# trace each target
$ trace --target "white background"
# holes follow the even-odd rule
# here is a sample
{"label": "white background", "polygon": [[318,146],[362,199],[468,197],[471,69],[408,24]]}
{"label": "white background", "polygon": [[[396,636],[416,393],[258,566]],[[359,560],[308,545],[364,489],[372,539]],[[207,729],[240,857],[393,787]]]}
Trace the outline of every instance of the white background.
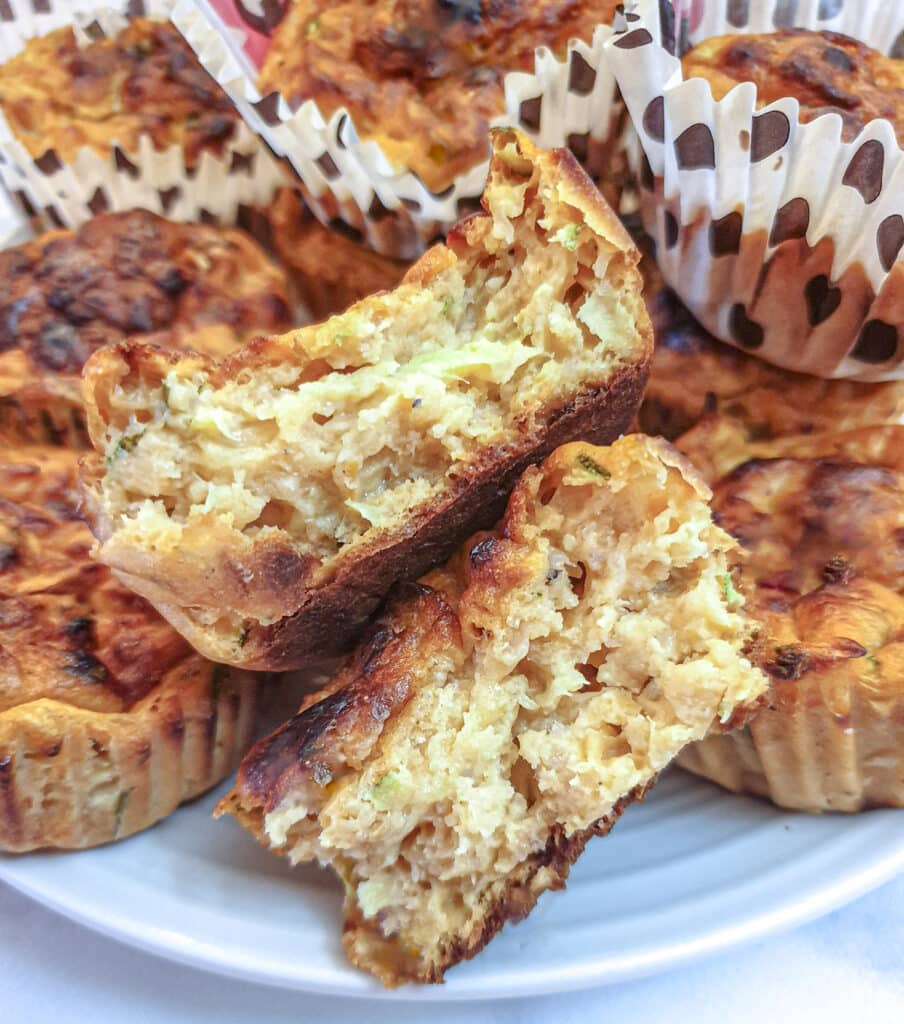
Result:
{"label": "white background", "polygon": [[904,1021],[904,876],[842,910],[802,928],[665,975],[581,993],[519,1001],[425,1005],[328,999],[236,982],[173,964],[118,944],[70,922],[0,884],[0,1024],[182,1024],[249,1024],[317,1021],[332,1024],[400,1024],[427,1021],[431,1024],[594,1024],[605,1021],[633,1024],[680,1022],[699,1024],[847,1023],[900,1024]]}

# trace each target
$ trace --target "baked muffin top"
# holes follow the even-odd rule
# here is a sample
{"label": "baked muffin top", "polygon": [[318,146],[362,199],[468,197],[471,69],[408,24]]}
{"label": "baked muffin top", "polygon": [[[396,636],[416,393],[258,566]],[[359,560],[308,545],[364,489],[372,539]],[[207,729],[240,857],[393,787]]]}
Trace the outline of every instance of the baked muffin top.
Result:
{"label": "baked muffin top", "polygon": [[[764,667],[775,679],[798,684],[778,688],[774,698],[780,705],[799,701],[809,687],[818,686],[821,698],[840,715],[849,713],[852,687],[871,700],[899,692],[904,648],[904,427],[877,427],[845,435],[790,439],[778,443],[786,454],[776,458],[760,457],[744,462],[714,485],[713,509],[718,522],[741,542],[745,555],[738,582],[748,598],[748,610],[764,623]],[[820,454],[835,447],[835,455]]]}
{"label": "baked muffin top", "polygon": [[[488,156],[487,132],[490,120],[504,110],[503,77],[509,70],[533,71],[535,47],[546,45],[562,58],[570,38],[590,39],[597,24],[611,23],[617,4],[613,0],[322,0],[295,0],[277,29],[260,73],[259,86],[264,93],[280,92],[294,108],[311,98],[326,116],[343,106],[348,110],[361,137],[376,139],[392,161],[412,169],[432,192],[441,192],[459,175]],[[583,88],[589,88],[592,72],[585,67]]]}
{"label": "baked muffin top", "polygon": [[17,447],[0,437],[0,695],[0,712],[45,697],[85,709],[104,712],[126,710],[150,691],[174,665],[193,653],[187,643],[143,600],[122,586],[107,568],[91,560],[92,534],[79,517],[77,482],[79,453],[59,448]]}
{"label": "baked muffin top", "polygon": [[904,144],[904,62],[887,56],[850,37],[834,32],[797,29],[786,29],[773,33],[714,37],[703,41],[684,55],[682,62],[684,78],[699,77],[709,81],[715,99],[720,100],[739,82],[752,82],[757,86],[757,106],[765,106],[784,97],[795,97],[800,103],[800,120],[808,123],[824,113],[839,113],[843,120],[843,138],[850,142],[872,119],[883,118],[893,123],[900,144]]}
{"label": "baked muffin top", "polygon": [[135,18],[115,37],[98,39],[80,48],[71,28],[62,28],[42,37],[31,39],[20,53],[0,67],[0,104],[14,134],[36,159],[53,150],[62,159],[70,163],[82,147],[89,146],[105,154],[115,143],[133,153],[141,136],[149,135],[158,150],[173,144],[183,145],[187,165],[192,167],[205,149],[220,155],[224,144],[234,135],[241,118],[223,91],[200,65],[192,49],[175,28],[168,23]]}
{"label": "baked muffin top", "polygon": [[77,394],[82,366],[92,351],[133,334],[167,348],[194,348],[220,357],[257,331],[266,332],[288,328],[291,318],[284,275],[244,233],[206,225],[173,223],[149,212],[138,210],[97,216],[75,232],[58,230],[0,254],[0,398],[27,386],[39,386],[58,395]]}

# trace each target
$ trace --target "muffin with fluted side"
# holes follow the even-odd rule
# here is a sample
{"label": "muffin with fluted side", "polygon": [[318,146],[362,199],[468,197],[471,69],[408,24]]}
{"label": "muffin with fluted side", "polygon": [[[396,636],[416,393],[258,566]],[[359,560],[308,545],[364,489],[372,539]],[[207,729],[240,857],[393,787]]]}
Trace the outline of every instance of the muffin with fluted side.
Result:
{"label": "muffin with fluted side", "polygon": [[[783,808],[807,811],[857,811],[876,806],[904,806],[904,426],[875,426],[746,444],[730,425],[710,422],[708,441],[720,453],[705,460],[715,476],[713,507],[720,524],[737,539],[746,554],[733,582],[746,597],[748,612],[762,624],[763,666],[774,682],[770,705],[734,736],[713,736],[681,753],[680,765],[731,790],[765,796]],[[693,459],[706,439],[698,429],[690,455]]]}
{"label": "muffin with fluted side", "polygon": [[218,666],[200,657],[147,603],[120,584],[107,568],[91,560],[92,533],[78,515],[78,453],[58,447],[20,446],[0,436],[0,828],[0,851],[19,852],[46,847],[69,849],[90,847],[120,839],[146,828],[226,777],[253,739],[260,679],[247,672]]}

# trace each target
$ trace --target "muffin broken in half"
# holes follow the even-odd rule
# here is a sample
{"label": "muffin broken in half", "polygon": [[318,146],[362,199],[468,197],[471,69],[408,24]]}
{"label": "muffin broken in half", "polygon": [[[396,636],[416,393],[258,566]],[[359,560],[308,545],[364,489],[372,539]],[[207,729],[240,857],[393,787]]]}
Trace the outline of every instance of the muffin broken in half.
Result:
{"label": "muffin broken in half", "polygon": [[92,440],[106,463],[91,497],[100,558],[154,605],[207,657],[251,668],[292,668],[346,645],[395,581],[415,578],[446,558],[469,533],[496,520],[518,475],[563,442],[579,438],[608,443],[627,427],[640,400],[652,344],[634,247],[617,219],[567,151],[539,152],[516,131],[498,131],[482,213],[467,220],[412,267],[396,291],[371,297],[323,324],[252,343],[220,364],[133,344],[95,354],[86,369],[85,396]]}
{"label": "muffin broken in half", "polygon": [[401,593],[339,675],[282,728],[253,748],[240,769],[235,789],[219,804],[262,842],[295,862],[315,860],[333,867],[346,883],[344,942],[349,959],[387,983],[441,981],[446,968],[477,953],[507,921],[524,918],[544,890],[560,888],[589,837],[607,832],[626,804],[640,797],[685,744],[741,722],[764,694],[767,678],[745,657],[753,634],[730,582],[729,557],[736,545],[709,515],[707,486],[666,442],[633,434],[604,449],[581,443],[566,445],[521,477],[498,529],[472,539],[451,562]]}

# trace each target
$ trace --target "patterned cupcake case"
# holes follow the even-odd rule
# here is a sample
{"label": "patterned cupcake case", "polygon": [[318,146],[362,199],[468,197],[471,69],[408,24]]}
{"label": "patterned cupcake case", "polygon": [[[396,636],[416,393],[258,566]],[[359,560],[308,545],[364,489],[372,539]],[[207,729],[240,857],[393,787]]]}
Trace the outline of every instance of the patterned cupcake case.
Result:
{"label": "patterned cupcake case", "polygon": [[708,330],[721,339],[786,369],[822,376],[878,381],[904,378],[904,157],[891,122],[875,118],[851,141],[842,140],[843,117],[833,112],[801,124],[798,100],[788,97],[758,109],[756,85],[741,83],[717,102],[704,78],[684,79],[678,53],[712,36],[768,32],[787,27],[831,30],[849,35],[886,54],[902,50],[903,5],[867,0],[675,0],[640,0],[631,7],[634,21],[621,25],[605,48],[644,152],[640,177],[641,209],[665,279]]}
{"label": "patterned cupcake case", "polygon": [[[361,139],[349,114],[341,108],[325,118],[312,100],[293,111],[285,99],[274,94],[263,98],[255,85],[273,33],[285,10],[284,0],[178,0],[171,18],[195,50],[205,69],[218,81],[251,125],[279,155],[287,158],[298,175],[306,202],[324,225],[341,219],[377,251],[396,258],[414,258],[462,216],[476,209],[486,181],[487,160],[470,168],[441,193],[432,193],[412,171],[394,164],[375,141]],[[504,78],[505,108],[492,122],[492,126],[518,125],[543,149],[569,145],[593,176],[603,170],[615,146],[621,107],[603,47],[612,34],[611,26],[598,26],[590,42],[571,40],[566,58],[561,61],[546,47],[536,49],[534,73],[510,72]]]}
{"label": "patterned cupcake case", "polygon": [[[86,145],[67,163],[52,149],[33,157],[0,110],[0,179],[37,230],[53,227],[76,228],[98,213],[141,207],[175,220],[202,220],[231,224],[256,207],[268,204],[287,176],[259,136],[239,117],[232,135],[217,152],[204,150],[192,166],[188,166],[185,150],[178,143],[157,150],[149,136],[141,136],[136,149],[112,143],[107,153]],[[64,26],[73,26],[80,46],[99,38],[116,36],[133,16],[167,20],[174,0],[42,0],[9,0],[0,6],[0,64],[21,53],[29,39],[45,35]]]}

